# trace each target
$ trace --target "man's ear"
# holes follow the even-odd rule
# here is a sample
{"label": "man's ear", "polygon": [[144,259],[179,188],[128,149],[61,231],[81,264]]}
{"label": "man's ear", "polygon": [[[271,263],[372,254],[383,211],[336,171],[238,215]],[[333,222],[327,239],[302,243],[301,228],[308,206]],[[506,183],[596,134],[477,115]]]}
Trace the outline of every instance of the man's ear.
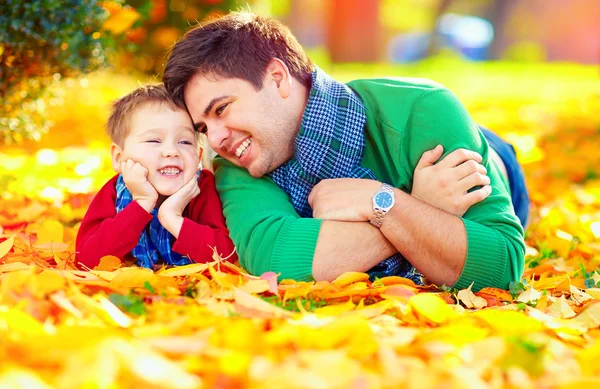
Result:
{"label": "man's ear", "polygon": [[118,173],[121,173],[121,162],[123,154],[122,151],[121,147],[114,143],[112,143],[110,149],[111,159],[113,170]]}
{"label": "man's ear", "polygon": [[290,73],[288,68],[284,62],[277,58],[273,58],[267,66],[266,71],[266,82],[273,82],[277,88],[279,93],[282,98],[287,98],[291,94],[292,86],[292,77]]}

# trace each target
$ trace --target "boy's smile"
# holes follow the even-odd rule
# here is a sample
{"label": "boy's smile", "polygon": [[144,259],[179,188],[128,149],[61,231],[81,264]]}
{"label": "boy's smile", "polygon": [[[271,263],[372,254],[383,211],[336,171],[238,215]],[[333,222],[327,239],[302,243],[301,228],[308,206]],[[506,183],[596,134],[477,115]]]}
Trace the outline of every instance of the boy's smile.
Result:
{"label": "boy's smile", "polygon": [[148,171],[147,179],[162,197],[167,197],[173,194],[185,184],[190,181],[197,172],[200,158],[197,138],[189,115],[183,110],[174,110],[170,106],[163,104],[149,103],[137,109],[131,116],[128,127],[129,131],[124,141],[123,147],[117,158],[122,161],[130,159],[143,165]]}

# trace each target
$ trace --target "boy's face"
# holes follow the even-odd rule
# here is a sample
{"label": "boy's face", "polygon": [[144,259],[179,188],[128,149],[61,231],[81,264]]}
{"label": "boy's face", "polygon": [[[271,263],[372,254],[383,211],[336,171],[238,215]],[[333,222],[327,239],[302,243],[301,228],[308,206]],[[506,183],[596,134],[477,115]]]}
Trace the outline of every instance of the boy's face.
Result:
{"label": "boy's face", "polygon": [[120,172],[120,162],[130,159],[143,165],[148,171],[147,178],[161,196],[169,196],[173,194],[189,181],[197,173],[200,157],[196,134],[193,128],[191,120],[187,112],[179,109],[173,110],[169,105],[154,103],[148,103],[135,110],[129,121],[129,131],[126,137],[122,148],[113,144],[111,152],[115,171]]}

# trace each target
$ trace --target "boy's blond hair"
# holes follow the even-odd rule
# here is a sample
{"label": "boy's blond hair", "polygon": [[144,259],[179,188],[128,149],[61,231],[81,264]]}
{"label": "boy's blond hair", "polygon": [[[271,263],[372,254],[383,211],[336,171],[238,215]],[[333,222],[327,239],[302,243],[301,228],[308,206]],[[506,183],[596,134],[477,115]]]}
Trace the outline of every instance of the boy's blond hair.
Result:
{"label": "boy's blond hair", "polygon": [[133,113],[139,108],[146,104],[151,103],[163,104],[168,106],[174,110],[182,110],[175,103],[162,83],[157,85],[148,85],[140,87],[115,101],[112,106],[112,112],[106,124],[106,131],[112,142],[116,144],[120,147],[123,147],[124,141],[128,133],[129,121]]}

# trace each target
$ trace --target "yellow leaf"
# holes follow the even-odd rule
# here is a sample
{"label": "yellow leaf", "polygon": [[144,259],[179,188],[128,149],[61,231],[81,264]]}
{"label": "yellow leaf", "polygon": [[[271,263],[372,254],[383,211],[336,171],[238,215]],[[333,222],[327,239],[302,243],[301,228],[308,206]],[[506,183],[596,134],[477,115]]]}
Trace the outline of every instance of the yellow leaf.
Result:
{"label": "yellow leaf", "polygon": [[240,286],[239,289],[252,294],[257,294],[262,293],[269,290],[270,288],[269,282],[265,280],[251,280]]}
{"label": "yellow leaf", "polygon": [[304,298],[310,293],[313,282],[300,282],[295,285],[286,289],[283,300],[285,301],[289,299],[294,299],[298,297]]}
{"label": "yellow leaf", "polygon": [[0,266],[0,274],[5,273],[16,271],[25,270],[29,270],[32,266],[21,262],[10,262],[12,263],[8,263],[1,265]]}
{"label": "yellow leaf", "polygon": [[365,273],[357,272],[346,272],[337,277],[331,284],[339,288],[342,288],[350,284],[357,282],[363,282],[368,281],[369,275]]}
{"label": "yellow leaf", "polygon": [[37,240],[36,244],[51,243],[62,243],[64,235],[64,226],[57,221],[53,220],[47,220],[42,223],[41,227],[37,230]]}
{"label": "yellow leaf", "polygon": [[356,307],[350,298],[348,301],[342,304],[329,305],[315,309],[313,313],[323,315],[337,316],[343,313],[353,310]]}
{"label": "yellow leaf", "polygon": [[40,295],[44,295],[52,293],[62,289],[62,288],[66,286],[66,281],[64,277],[59,273],[54,271],[44,270],[33,278],[36,283],[36,290]]}
{"label": "yellow leaf", "polygon": [[190,275],[202,272],[209,268],[209,265],[204,263],[200,263],[196,264],[189,264],[189,265],[173,267],[168,269],[162,269],[156,273],[160,275],[173,277]]}
{"label": "yellow leaf", "polygon": [[150,269],[140,268],[124,268],[123,271],[119,272],[110,282],[112,286],[117,287],[129,288],[142,287],[147,282],[154,286],[156,285],[156,276]]}
{"label": "yellow leaf", "polygon": [[471,308],[480,309],[488,306],[487,302],[484,298],[474,295],[471,290],[473,282],[469,287],[458,292],[457,296],[460,301],[468,308],[473,309]]}
{"label": "yellow leaf", "polygon": [[218,285],[227,289],[231,289],[240,285],[242,280],[242,276],[230,274],[215,270],[213,266],[209,266],[209,271],[212,278]]}
{"label": "yellow leaf", "polygon": [[426,293],[422,293],[411,297],[409,301],[410,306],[421,316],[434,323],[439,324],[446,322],[456,317],[457,313],[442,299],[440,297],[433,294]]}
{"label": "yellow leaf", "polygon": [[[595,299],[600,299],[600,288],[589,288],[585,290],[587,294],[591,296]],[[0,267],[1,268],[1,265]],[[0,271],[1,273],[1,270]]]}
{"label": "yellow leaf", "polygon": [[487,310],[476,311],[470,314],[471,315],[482,319],[500,335],[507,336],[517,334],[521,334],[540,331],[543,329],[543,324],[537,320],[528,316],[524,313],[510,310],[490,309],[485,309]]}
{"label": "yellow leaf", "polygon": [[1,259],[8,254],[8,253],[12,248],[14,244],[14,241],[15,235],[13,235],[1,243],[0,244],[0,259]]}
{"label": "yellow leaf", "polygon": [[108,256],[103,256],[100,260],[99,264],[94,267],[94,270],[105,271],[113,271],[120,267],[122,263],[120,259],[118,257],[110,255],[106,255]]}
{"label": "yellow leaf", "polygon": [[45,333],[43,326],[39,321],[24,312],[17,309],[8,309],[5,307],[0,307],[0,328],[3,327],[8,328],[11,332],[20,333],[26,335],[37,335]]}

